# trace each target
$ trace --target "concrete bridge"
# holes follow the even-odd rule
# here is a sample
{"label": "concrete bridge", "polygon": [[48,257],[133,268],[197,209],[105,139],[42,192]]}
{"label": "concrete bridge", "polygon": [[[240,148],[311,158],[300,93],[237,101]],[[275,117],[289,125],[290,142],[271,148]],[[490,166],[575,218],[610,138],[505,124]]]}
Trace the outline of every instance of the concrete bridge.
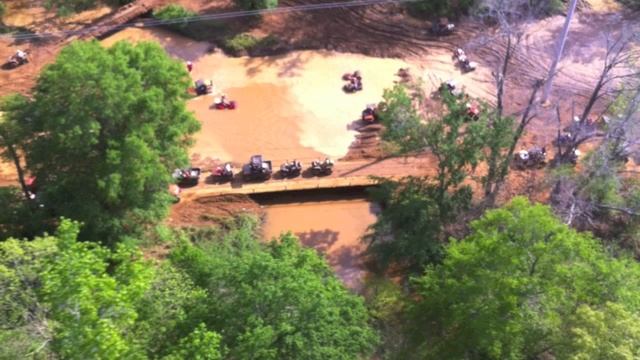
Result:
{"label": "concrete bridge", "polygon": [[209,182],[208,173],[203,173],[199,186],[183,189],[181,195],[182,200],[190,200],[199,198],[231,194],[253,194],[283,192],[303,190],[357,187],[373,185],[377,182],[373,177],[378,177],[390,179],[396,179],[406,176],[422,176],[434,174],[434,169],[429,157],[425,155],[419,156],[390,158],[379,160],[337,161],[334,166],[334,170],[331,175],[322,177],[311,177],[303,172],[302,176],[291,179],[281,179],[276,176],[266,182],[253,182],[245,183],[236,177],[230,183],[217,184]]}

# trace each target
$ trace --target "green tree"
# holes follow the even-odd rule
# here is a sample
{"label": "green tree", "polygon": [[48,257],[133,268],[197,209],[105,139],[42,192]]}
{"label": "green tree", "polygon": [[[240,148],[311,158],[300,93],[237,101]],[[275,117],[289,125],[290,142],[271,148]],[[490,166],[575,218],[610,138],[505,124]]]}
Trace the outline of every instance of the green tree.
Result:
{"label": "green tree", "polygon": [[170,360],[181,360],[185,359],[204,360],[218,360],[223,358],[220,349],[221,338],[219,334],[207,330],[205,324],[200,324],[189,336],[181,340],[176,350],[163,359]]}
{"label": "green tree", "polygon": [[136,322],[133,332],[136,343],[146,350],[148,358],[157,358],[172,354],[176,354],[187,350],[184,348],[175,349],[175,345],[185,341],[185,346],[191,346],[190,340],[184,340],[185,334],[189,334],[199,323],[199,317],[207,312],[206,301],[206,291],[194,285],[190,277],[166,263],[156,269],[156,274],[150,286],[136,306],[137,315]]}
{"label": "green tree", "polygon": [[24,167],[19,152],[24,152],[23,141],[28,135],[28,127],[23,124],[25,117],[24,112],[27,107],[27,102],[26,98],[18,95],[10,95],[0,99],[0,157],[12,163],[15,167],[19,183],[26,199],[29,198],[28,190],[25,181]]}
{"label": "green tree", "polygon": [[64,220],[61,224],[57,234],[59,251],[42,274],[42,294],[50,309],[50,317],[53,321],[53,348],[62,358],[71,359],[99,358],[103,359],[130,358],[142,358],[142,353],[127,336],[137,317],[136,304],[148,288],[152,277],[152,272],[148,265],[136,259],[141,255],[135,250],[120,244],[115,252],[92,243],[78,242],[79,224]]}
{"label": "green tree", "polygon": [[640,316],[636,313],[629,312],[622,305],[609,302],[595,309],[587,305],[581,305],[570,319],[568,328],[562,341],[555,352],[560,359],[592,359],[596,360],[615,359],[635,359],[640,358]]}
{"label": "green tree", "polygon": [[394,87],[384,90],[383,96],[383,100],[380,105],[378,114],[381,123],[385,126],[385,130],[382,135],[383,139],[397,148],[400,153],[405,153],[424,149],[425,145],[421,138],[423,127],[421,123],[421,119],[413,105],[413,100],[408,93],[408,88],[401,84],[396,84]]}
{"label": "green tree", "polygon": [[[371,351],[376,338],[368,323],[368,315],[361,298],[352,294],[337,280],[325,261],[312,250],[302,248],[296,239],[287,234],[278,242],[262,245],[254,250],[244,244],[246,240],[239,237],[236,242],[206,243],[197,247],[184,243],[172,252],[171,259],[176,266],[188,273],[197,285],[207,290],[207,312],[200,317],[208,330],[223,334],[222,345],[227,349],[230,358],[275,359],[357,359]],[[247,237],[252,236],[251,232],[244,231]]]}
{"label": "green tree", "polygon": [[170,4],[158,9],[153,11],[153,17],[154,17],[160,20],[170,21],[169,28],[180,32],[184,32],[188,25],[188,18],[198,15],[196,13],[192,12],[177,4]]}
{"label": "green tree", "polygon": [[78,242],[79,223],[63,220],[54,236],[39,237],[31,241],[8,239],[0,244],[0,345],[8,358],[28,357],[41,358],[51,358],[53,353],[62,358],[75,359],[97,358],[112,359],[125,357],[141,358],[144,354],[132,335],[133,325],[137,318],[136,306],[147,288],[153,274],[148,264],[138,260],[140,255],[135,249],[121,245],[115,252],[90,242]]}
{"label": "green tree", "polygon": [[412,272],[421,272],[425,265],[438,262],[442,259],[443,253],[442,247],[447,238],[446,225],[452,223],[458,214],[468,209],[471,199],[471,193],[469,187],[464,187],[450,194],[446,192],[444,197],[438,200],[439,192],[437,186],[427,179],[410,177],[397,181],[382,181],[379,186],[370,191],[370,197],[373,201],[382,205],[382,210],[373,226],[374,232],[364,240],[369,242],[368,253],[374,257],[376,266],[383,271],[391,267]]}
{"label": "green tree", "polygon": [[6,239],[0,243],[0,350],[0,359],[35,358],[49,358],[50,351],[46,346],[51,338],[47,320],[48,307],[40,301],[39,294],[42,285],[41,276],[52,256],[57,252],[56,239],[49,236],[29,242],[12,239]]}
{"label": "green tree", "polygon": [[187,162],[186,150],[190,143],[190,135],[199,129],[199,124],[185,106],[186,90],[190,82],[183,65],[169,58],[159,45],[152,43],[140,43],[136,45],[120,42],[106,50],[96,41],[74,43],[61,51],[55,63],[47,66],[38,79],[33,100],[24,101],[24,107],[14,109],[11,114],[20,116],[22,126],[28,127],[22,142],[25,148],[27,167],[38,179],[40,200],[51,213],[84,222],[81,237],[85,239],[100,239],[109,244],[116,242],[124,235],[138,235],[165,216],[171,200],[166,189],[172,180],[170,174],[172,169]]}
{"label": "green tree", "polygon": [[[424,275],[415,281],[418,298],[410,313],[413,344],[416,358],[516,359],[535,358],[543,354],[578,354],[593,351],[587,338],[611,331],[621,333],[636,331],[624,325],[614,326],[614,321],[602,321],[597,324],[607,329],[590,329],[590,314],[580,305],[587,305],[596,311],[605,311],[605,318],[622,314],[607,308],[607,303],[615,304],[632,316],[638,316],[640,308],[640,266],[630,259],[610,257],[590,235],[575,232],[555,218],[548,207],[541,205],[532,205],[522,198],[517,198],[504,208],[488,211],[480,220],[472,222],[472,234],[461,241],[453,241],[447,246],[445,258],[442,264],[429,267]],[[575,336],[567,343],[567,329],[573,329]],[[611,347],[623,349],[628,345],[621,341]],[[599,342],[604,343],[607,339],[599,338]]]}
{"label": "green tree", "polygon": [[384,133],[388,140],[396,143],[402,152],[428,149],[437,161],[437,172],[434,178],[406,178],[399,182],[383,181],[383,185],[371,192],[372,198],[383,205],[383,209],[375,225],[373,235],[365,239],[370,242],[369,251],[383,270],[394,264],[413,271],[421,271],[426,264],[440,261],[442,255],[441,247],[451,234],[450,227],[471,205],[472,191],[470,186],[463,184],[484,157],[486,148],[504,146],[504,134],[492,131],[484,110],[476,121],[469,122],[465,96],[454,96],[443,90],[440,94],[446,109],[442,117],[421,121],[404,86],[399,85],[385,92],[385,99],[382,105],[381,119],[386,129]]}

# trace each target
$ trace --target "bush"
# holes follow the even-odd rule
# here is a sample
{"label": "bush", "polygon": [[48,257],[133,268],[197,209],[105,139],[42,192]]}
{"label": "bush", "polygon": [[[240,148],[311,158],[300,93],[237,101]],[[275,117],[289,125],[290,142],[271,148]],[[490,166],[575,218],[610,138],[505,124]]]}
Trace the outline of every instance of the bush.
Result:
{"label": "bush", "polygon": [[2,2],[0,2],[0,25],[2,22],[2,17],[3,17],[6,10],[6,7],[4,3]]}
{"label": "bush", "polygon": [[409,3],[410,10],[417,15],[435,17],[456,17],[462,14],[466,14],[470,8],[474,5],[474,0],[422,0],[420,1]]}
{"label": "bush", "polygon": [[96,4],[96,0],[46,0],[44,4],[47,9],[51,9],[55,8],[57,15],[62,16],[67,16],[72,14],[78,12],[86,10],[93,8]]}
{"label": "bush", "polygon": [[252,35],[247,33],[242,33],[225,40],[224,44],[226,49],[232,52],[239,52],[244,50],[248,50],[258,45],[260,41],[259,39]]}
{"label": "bush", "polygon": [[250,10],[269,9],[277,7],[278,3],[278,0],[235,0],[236,4],[240,7],[246,10]]}
{"label": "bush", "polygon": [[274,46],[278,43],[278,39],[274,35],[269,35],[265,37],[258,38],[248,33],[241,33],[225,40],[222,45],[224,50],[234,55],[238,55],[244,52],[250,52]]}
{"label": "bush", "polygon": [[168,21],[171,20],[176,20],[168,26],[174,30],[181,31],[185,30],[188,24],[187,19],[196,15],[196,13],[190,11],[179,5],[175,4],[171,4],[154,11],[153,15],[156,19]]}
{"label": "bush", "polygon": [[197,13],[190,11],[179,5],[175,4],[171,4],[154,11],[153,13],[153,17],[160,20],[176,20],[170,24],[166,24],[168,28],[190,38],[197,40],[202,40],[211,41],[211,35],[220,35],[226,32],[226,28],[224,24],[218,21],[212,20],[192,22],[188,22],[187,19],[197,15]]}

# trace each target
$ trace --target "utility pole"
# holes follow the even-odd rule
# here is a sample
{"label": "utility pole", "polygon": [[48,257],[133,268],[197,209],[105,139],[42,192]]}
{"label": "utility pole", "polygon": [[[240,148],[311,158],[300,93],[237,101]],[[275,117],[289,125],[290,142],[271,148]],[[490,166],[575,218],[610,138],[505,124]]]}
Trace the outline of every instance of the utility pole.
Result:
{"label": "utility pole", "polygon": [[571,20],[575,11],[577,4],[577,0],[571,0],[568,10],[563,29],[557,44],[556,53],[556,57],[551,65],[541,100],[542,104],[546,102],[549,96],[551,90],[553,78],[555,74],[558,64],[561,58],[568,33]]}

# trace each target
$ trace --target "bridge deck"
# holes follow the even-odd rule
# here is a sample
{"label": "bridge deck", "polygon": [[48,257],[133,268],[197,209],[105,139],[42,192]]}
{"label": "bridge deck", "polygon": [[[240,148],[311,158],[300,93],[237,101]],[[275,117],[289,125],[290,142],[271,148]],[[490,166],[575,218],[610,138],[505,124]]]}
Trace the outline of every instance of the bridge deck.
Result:
{"label": "bridge deck", "polygon": [[181,199],[190,199],[229,194],[251,194],[281,192],[327,188],[340,188],[372,185],[377,182],[372,177],[383,177],[389,179],[396,179],[402,176],[423,176],[433,174],[434,169],[426,155],[418,157],[394,158],[374,161],[336,162],[333,174],[325,177],[311,177],[303,175],[293,179],[279,179],[275,176],[270,180],[263,182],[255,182],[245,183],[238,179],[234,179],[231,183],[217,184],[208,183],[206,178],[208,174],[202,175],[200,184],[196,187],[183,189]]}

